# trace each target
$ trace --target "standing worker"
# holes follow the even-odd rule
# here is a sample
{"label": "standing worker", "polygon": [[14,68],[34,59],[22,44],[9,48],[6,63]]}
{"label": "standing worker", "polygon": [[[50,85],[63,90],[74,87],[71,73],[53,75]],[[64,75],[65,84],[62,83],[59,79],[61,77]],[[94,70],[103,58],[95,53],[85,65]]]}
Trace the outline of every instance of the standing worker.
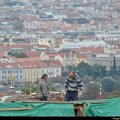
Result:
{"label": "standing worker", "polygon": [[80,78],[77,74],[77,73],[73,71],[71,72],[70,73],[67,78],[65,82],[65,89],[66,93],[65,97],[65,101],[77,101],[78,99],[78,94],[80,94],[80,90],[83,90],[83,84]]}
{"label": "standing worker", "polygon": [[40,100],[47,101],[50,94],[48,84],[47,85],[48,75],[47,74],[43,74],[40,81],[39,82],[39,96]]}

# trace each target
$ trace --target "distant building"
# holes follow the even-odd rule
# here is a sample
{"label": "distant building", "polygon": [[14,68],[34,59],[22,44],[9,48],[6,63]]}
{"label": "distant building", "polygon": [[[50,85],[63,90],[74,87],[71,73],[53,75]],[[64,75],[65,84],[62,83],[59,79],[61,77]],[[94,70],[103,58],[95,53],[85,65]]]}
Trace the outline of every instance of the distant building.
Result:
{"label": "distant building", "polygon": [[30,50],[31,49],[31,45],[27,44],[21,44],[19,45],[12,45],[11,47],[11,51],[9,52],[14,53],[22,53]]}
{"label": "distant building", "polygon": [[[110,70],[113,65],[114,55],[112,54],[95,54],[89,53],[87,60],[88,64],[92,65],[96,64],[104,66],[106,66],[106,69],[109,70]],[[116,55],[116,67],[119,67],[120,65],[120,55]]]}
{"label": "distant building", "polygon": [[0,6],[1,6],[7,3],[9,0],[0,0]]}
{"label": "distant building", "polygon": [[43,62],[39,61],[35,62],[33,61],[21,62],[23,61],[15,62],[0,62],[0,81],[7,81],[11,75],[13,76],[15,81],[23,81],[21,82],[30,81],[34,81],[40,78],[41,78],[42,74],[46,73],[47,75],[48,73],[49,78],[60,76],[61,76],[61,72],[62,72],[61,70],[63,66],[59,61],[55,60],[53,61],[41,61]]}
{"label": "distant building", "polygon": [[16,63],[2,62],[0,64],[0,81],[7,81],[9,76],[9,75],[13,75],[15,81],[22,81],[24,78],[24,71],[23,66],[19,65],[21,64]]}
{"label": "distant building", "polygon": [[76,63],[77,65],[81,63],[82,62],[87,62],[87,54],[83,53],[77,53]]}
{"label": "distant building", "polygon": [[102,48],[109,46],[111,46],[106,43],[107,42],[101,41],[84,41],[82,42],[75,42],[77,43],[73,42],[67,42],[65,43],[63,48],[74,48],[87,47],[104,47]]}
{"label": "distant building", "polygon": [[107,44],[114,45],[116,47],[120,45],[120,31],[108,31],[110,32],[106,32],[96,33],[96,37],[100,40],[102,40],[106,42]]}
{"label": "distant building", "polygon": [[69,50],[65,51],[67,50],[64,50],[60,52],[59,52],[57,57],[56,55],[56,59],[59,60],[60,60],[60,62],[65,66],[63,67],[72,66],[76,66],[77,64],[76,63],[76,59],[77,57],[76,52]]}

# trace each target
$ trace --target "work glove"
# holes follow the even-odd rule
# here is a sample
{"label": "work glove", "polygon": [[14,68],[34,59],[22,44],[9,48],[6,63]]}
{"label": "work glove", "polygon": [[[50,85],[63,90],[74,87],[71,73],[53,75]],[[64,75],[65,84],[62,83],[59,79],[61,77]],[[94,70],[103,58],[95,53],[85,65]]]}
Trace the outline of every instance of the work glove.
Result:
{"label": "work glove", "polygon": [[80,89],[78,92],[78,98],[80,98],[82,94],[82,91]]}

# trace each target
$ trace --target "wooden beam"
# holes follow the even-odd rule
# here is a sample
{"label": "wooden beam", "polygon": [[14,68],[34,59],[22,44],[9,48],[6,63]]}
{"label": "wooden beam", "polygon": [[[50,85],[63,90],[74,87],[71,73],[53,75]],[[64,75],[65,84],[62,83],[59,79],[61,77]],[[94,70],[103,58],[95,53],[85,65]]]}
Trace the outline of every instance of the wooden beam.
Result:
{"label": "wooden beam", "polygon": [[[60,101],[20,101],[23,103],[27,102],[28,103],[49,103],[62,104],[81,104],[76,102],[70,101],[72,102]],[[11,101],[14,102],[18,102],[16,101]],[[83,102],[82,104],[84,104]]]}
{"label": "wooden beam", "polygon": [[33,108],[0,108],[0,111],[11,111],[24,110],[29,110]]}

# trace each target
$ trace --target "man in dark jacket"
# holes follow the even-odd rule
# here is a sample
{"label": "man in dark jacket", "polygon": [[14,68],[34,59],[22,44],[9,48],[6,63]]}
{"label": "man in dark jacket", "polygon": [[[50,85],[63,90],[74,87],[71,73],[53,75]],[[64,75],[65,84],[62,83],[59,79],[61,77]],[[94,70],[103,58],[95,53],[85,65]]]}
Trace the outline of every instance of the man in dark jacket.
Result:
{"label": "man in dark jacket", "polygon": [[71,71],[65,82],[65,89],[66,93],[65,98],[66,101],[77,101],[78,99],[78,94],[79,94],[82,89],[83,91],[83,84],[80,78],[77,74],[78,73],[76,73],[72,71],[72,73]]}
{"label": "man in dark jacket", "polygon": [[49,90],[48,83],[47,85],[48,75],[47,74],[43,74],[40,81],[39,82],[39,96],[40,100],[46,101],[47,100],[49,95],[50,95]]}

